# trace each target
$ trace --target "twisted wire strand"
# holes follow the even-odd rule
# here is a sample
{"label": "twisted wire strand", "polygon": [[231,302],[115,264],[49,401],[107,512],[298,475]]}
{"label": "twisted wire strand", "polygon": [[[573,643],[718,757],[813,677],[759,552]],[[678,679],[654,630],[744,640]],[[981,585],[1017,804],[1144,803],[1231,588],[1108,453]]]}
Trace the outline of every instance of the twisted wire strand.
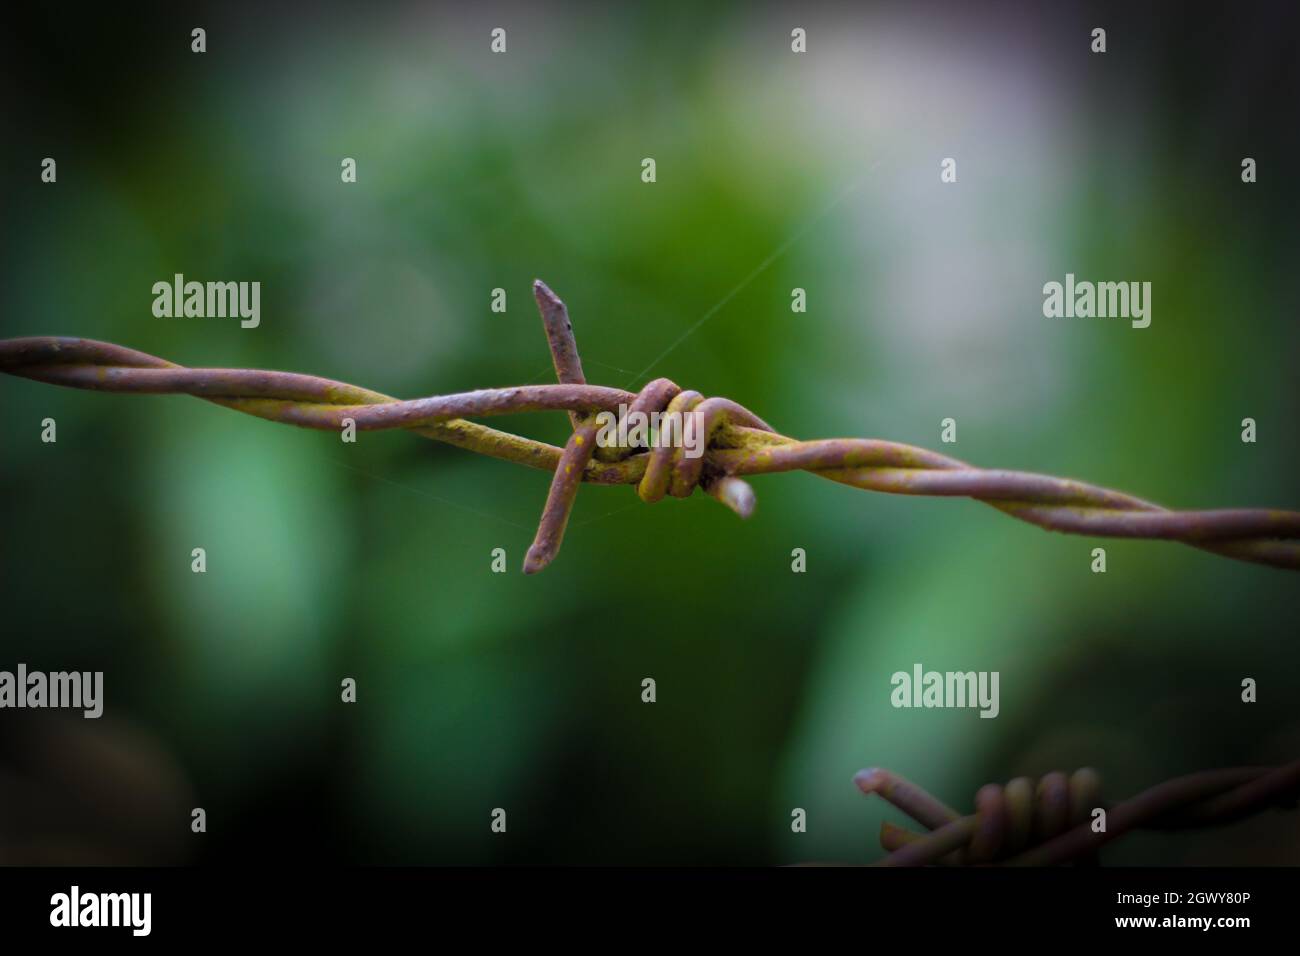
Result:
{"label": "twisted wire strand", "polygon": [[[978,467],[925,449],[877,439],[831,439],[800,441],[780,434],[746,408],[726,398],[709,398],[659,377],[637,392],[586,383],[568,314],[561,300],[539,280],[533,285],[559,382],[553,385],[525,385],[403,400],[338,381],[297,373],[249,369],[189,368],[122,346],[80,338],[40,337],[0,340],[0,372],[67,387],[124,393],[187,394],[270,421],[323,430],[340,430],[349,419],[359,431],[402,429],[467,450],[553,472],[552,484],[535,539],[523,564],[526,574],[541,570],[556,557],[580,483],[634,484],[645,502],[691,495],[697,486],[745,518],[753,512],[755,496],[745,476],[801,470],[857,488],[894,494],[974,498],[1018,519],[1049,530],[1102,537],[1174,540],[1230,558],[1300,570],[1300,512],[1265,509],[1173,510],[1099,486],[1041,474]],[[681,442],[659,440],[637,447],[597,447],[599,412],[617,413],[622,406],[626,412],[696,414],[706,441],[701,457],[686,457]],[[563,449],[468,420],[514,412],[566,411],[574,428]]]}
{"label": "twisted wire strand", "polygon": [[[982,787],[975,795],[975,813],[963,816],[903,776],[878,768],[863,769],[853,780],[865,794],[877,794],[931,831],[923,834],[884,821],[880,834],[881,845],[888,853],[879,866],[973,865],[1049,866],[1069,863],[1096,864],[1100,847],[1137,829],[1171,831],[1224,825],[1270,809],[1294,809],[1300,796],[1300,761],[1276,767],[1245,767],[1203,771],[1165,781],[1121,803],[1109,806],[1100,802],[1100,777],[1087,767],[1070,774],[1052,772],[1035,781],[1025,777]],[[1105,808],[1105,830],[1094,831],[1093,812]]]}

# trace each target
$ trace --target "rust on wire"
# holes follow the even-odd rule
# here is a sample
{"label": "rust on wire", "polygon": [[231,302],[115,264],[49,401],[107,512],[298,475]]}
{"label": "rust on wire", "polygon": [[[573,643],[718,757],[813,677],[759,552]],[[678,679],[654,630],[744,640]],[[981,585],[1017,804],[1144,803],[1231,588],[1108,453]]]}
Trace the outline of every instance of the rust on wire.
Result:
{"label": "rust on wire", "polygon": [[[1098,863],[1097,852],[1104,845],[1135,830],[1173,831],[1225,825],[1271,809],[1294,809],[1300,796],[1300,760],[1275,767],[1245,767],[1203,771],[1165,781],[1117,805],[1100,803],[1100,779],[1093,769],[1081,769],[1070,775],[1055,771],[1035,781],[1025,777],[983,787],[975,795],[975,813],[963,817],[919,786],[890,771],[874,768],[861,770],[853,780],[864,793],[880,796],[927,828],[923,834],[885,822],[880,831],[881,846],[889,853],[877,866],[966,865],[1042,866]],[[1105,810],[1104,829],[1098,827],[1097,809]]]}
{"label": "rust on wire", "polygon": [[[112,392],[189,394],[264,419],[308,428],[338,430],[350,419],[358,430],[404,429],[481,454],[553,472],[553,479],[536,536],[523,565],[527,574],[543,569],[556,557],[580,482],[635,485],[643,501],[689,496],[698,487],[745,518],[753,512],[754,495],[746,476],[801,470],[862,489],[898,494],[974,498],[1014,517],[1052,531],[1108,537],[1174,540],[1230,558],[1300,570],[1300,512],[1259,509],[1176,511],[1118,492],[1069,479],[1014,471],[982,469],[919,447],[875,439],[796,440],[782,435],[743,406],[724,398],[708,398],[659,377],[637,392],[586,383],[568,313],[562,301],[539,280],[534,285],[559,383],[488,389],[405,401],[355,386],[310,375],[250,369],[189,368],[121,346],[79,338],[40,337],[0,340],[0,372],[59,385]],[[629,412],[696,412],[707,440],[702,457],[692,458],[669,442],[637,447],[596,447],[596,414]],[[530,411],[568,411],[573,431],[564,449],[467,420]]]}

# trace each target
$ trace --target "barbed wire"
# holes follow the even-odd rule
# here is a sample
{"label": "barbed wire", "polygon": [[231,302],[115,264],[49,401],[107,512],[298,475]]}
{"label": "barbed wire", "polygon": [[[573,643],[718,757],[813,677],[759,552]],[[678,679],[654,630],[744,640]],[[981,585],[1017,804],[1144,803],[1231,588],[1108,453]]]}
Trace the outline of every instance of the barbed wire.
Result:
{"label": "barbed wire", "polygon": [[[878,768],[860,770],[853,780],[864,793],[879,795],[931,831],[923,834],[883,821],[879,841],[888,854],[877,866],[970,865],[1048,866],[1069,863],[1096,864],[1100,847],[1135,830],[1175,831],[1224,825],[1272,809],[1294,809],[1300,796],[1300,760],[1276,767],[1242,767],[1203,771],[1165,781],[1117,805],[1099,803],[1100,778],[1093,769],[1050,773],[1035,781],[1023,776],[1004,785],[988,784],[975,793],[975,813],[963,816],[918,785],[897,774]],[[1104,829],[1096,829],[1104,819],[1094,815],[1097,809],[1105,810]]]}
{"label": "barbed wire", "polygon": [[[315,429],[340,430],[350,421],[357,430],[403,429],[473,452],[552,472],[553,478],[535,539],[524,560],[524,573],[540,571],[556,557],[580,483],[635,484],[644,502],[691,495],[697,486],[744,518],[753,512],[755,498],[746,476],[802,470],[857,488],[895,494],[973,498],[1021,520],[1049,530],[1102,537],[1174,540],[1234,559],[1300,570],[1300,512],[1267,509],[1171,510],[1132,496],[1079,481],[1018,471],[983,469],[925,449],[885,440],[840,438],[802,441],[784,436],[743,406],[724,398],[709,398],[659,377],[637,392],[586,383],[567,308],[540,279],[533,285],[559,384],[494,388],[404,401],[349,384],[306,374],[250,369],[190,368],[119,345],[78,338],[40,337],[0,340],[0,372],[68,387],[124,393],[187,394],[266,420]],[[622,405],[627,413],[695,413],[706,442],[701,457],[686,457],[680,444],[652,442],[637,446],[597,447],[598,413],[618,413]],[[466,420],[511,412],[568,411],[573,431],[562,448]]]}

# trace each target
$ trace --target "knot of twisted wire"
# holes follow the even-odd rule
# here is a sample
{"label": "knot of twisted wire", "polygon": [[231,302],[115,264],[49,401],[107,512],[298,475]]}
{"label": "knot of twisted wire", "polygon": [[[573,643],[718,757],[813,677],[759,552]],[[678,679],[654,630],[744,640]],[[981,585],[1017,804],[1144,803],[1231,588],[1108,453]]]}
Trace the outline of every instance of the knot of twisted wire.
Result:
{"label": "knot of twisted wire", "polygon": [[[972,497],[1018,519],[1052,531],[1108,537],[1176,540],[1222,556],[1289,569],[1300,569],[1300,513],[1273,509],[1174,510],[1099,486],[1046,475],[982,468],[915,446],[874,439],[796,440],[782,435],[743,406],[724,398],[706,398],[660,377],[636,392],[586,383],[568,313],[562,301],[538,279],[534,286],[559,384],[495,388],[406,400],[318,376],[252,369],[187,368],[158,357],[114,344],[76,338],[40,337],[0,340],[0,372],[74,388],[131,393],[183,393],[274,422],[329,431],[352,425],[359,431],[399,428],[481,454],[550,471],[553,479],[536,535],[522,566],[528,574],[547,566],[557,554],[580,483],[633,484],[648,503],[668,495],[686,497],[698,486],[744,518],[753,512],[755,496],[743,476],[801,470],[858,488],[895,494]],[[639,446],[596,447],[600,414],[620,411],[694,414],[705,437],[701,455],[686,455],[681,442],[657,441]],[[573,431],[563,449],[471,421],[478,417],[532,411],[566,411]]]}
{"label": "knot of twisted wire", "polygon": [[1106,805],[1100,802],[1100,776],[1090,767],[1067,774],[1056,770],[1036,779],[1024,777],[982,787],[975,793],[975,813],[963,816],[918,785],[891,771],[873,767],[858,772],[853,780],[863,793],[878,795],[905,812],[930,832],[921,833],[883,821],[879,841],[888,854],[879,866],[962,865],[1022,865],[1097,864],[1099,848],[1135,829],[1170,831],[1223,825],[1272,808],[1294,809],[1300,793],[1300,761],[1275,767],[1242,767],[1203,771],[1165,781],[1117,805]]}
{"label": "knot of twisted wire", "polygon": [[[640,499],[650,504],[668,496],[687,498],[699,487],[744,518],[751,516],[756,498],[751,486],[741,478],[706,464],[706,456],[717,448],[720,431],[727,426],[742,427],[775,434],[771,426],[736,401],[720,397],[705,398],[699,391],[682,389],[668,378],[656,378],[643,387],[630,404],[621,406],[617,417],[608,411],[588,416],[574,415],[574,431],[562,452],[534,542],[525,558],[524,571],[531,574],[548,564],[558,550],[578,484],[584,479],[592,462],[617,464],[638,453],[644,454],[644,470],[636,486]],[[628,422],[639,419],[662,421],[665,425],[644,444],[599,444],[599,436],[613,423],[612,434],[626,435]],[[687,454],[686,432],[695,430],[694,454]],[[575,373],[557,366],[562,381]]]}
{"label": "knot of twisted wire", "polygon": [[[605,465],[617,465],[640,451],[644,456],[644,469],[637,484],[638,497],[650,504],[666,496],[690,497],[697,485],[745,519],[752,513],[756,496],[744,480],[715,467],[706,472],[705,455],[713,449],[724,426],[744,427],[775,435],[774,429],[753,413],[729,398],[706,398],[695,390],[683,390],[668,378],[657,378],[646,384],[630,403],[621,404],[614,434],[622,435],[628,418],[660,416],[669,426],[645,447],[615,444],[597,447],[602,428],[602,414],[569,413],[573,431],[560,456],[535,538],[524,559],[523,572],[534,573],[549,564],[558,551],[578,487],[594,460]],[[581,385],[586,383],[567,307],[541,280],[534,281],[534,294],[541,314],[558,381],[562,384]],[[686,455],[683,439],[688,415],[696,431],[698,454]]]}

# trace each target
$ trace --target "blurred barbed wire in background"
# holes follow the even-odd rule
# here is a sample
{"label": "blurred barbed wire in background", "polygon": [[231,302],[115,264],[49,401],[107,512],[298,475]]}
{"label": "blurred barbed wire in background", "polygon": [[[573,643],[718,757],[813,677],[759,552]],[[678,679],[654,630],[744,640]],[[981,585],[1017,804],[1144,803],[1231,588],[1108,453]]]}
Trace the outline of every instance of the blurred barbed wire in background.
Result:
{"label": "blurred barbed wire in background", "polygon": [[1137,829],[1171,831],[1224,825],[1275,808],[1294,809],[1300,794],[1300,760],[1276,767],[1238,767],[1199,772],[1165,781],[1117,805],[1100,804],[1100,777],[1088,767],[1069,774],[1053,772],[1035,781],[1023,776],[1004,785],[988,784],[975,793],[975,813],[963,816],[919,786],[897,774],[878,768],[862,769],[853,780],[865,794],[878,794],[931,831],[923,834],[883,822],[879,840],[889,854],[877,865],[898,866],[995,864],[1041,866],[1069,863],[1096,864],[1099,847]]}
{"label": "blurred barbed wire in background", "polygon": [[[542,570],[557,555],[580,483],[635,484],[644,502],[691,495],[697,486],[745,518],[753,512],[755,495],[743,476],[801,470],[862,489],[898,494],[974,498],[1014,517],[1050,530],[1106,537],[1176,540],[1229,558],[1300,570],[1300,512],[1267,509],[1171,510],[1132,496],[1078,481],[1025,472],[979,468],[925,449],[877,439],[830,439],[801,441],[784,436],[746,408],[726,398],[709,398],[659,377],[636,392],[586,383],[567,308],[540,279],[533,284],[559,383],[486,389],[405,401],[338,381],[296,373],[248,369],[188,368],[122,346],[80,338],[36,337],[0,340],[0,372],[55,384],[111,392],[189,394],[266,420],[336,432],[351,423],[357,430],[404,429],[478,453],[554,472],[536,536],[522,566],[527,574]],[[705,447],[699,457],[686,456],[681,442],[654,440],[644,445],[597,447],[601,412],[621,415],[664,413],[681,418],[691,412],[700,423]],[[566,410],[574,428],[564,449],[465,420],[509,413]]]}

